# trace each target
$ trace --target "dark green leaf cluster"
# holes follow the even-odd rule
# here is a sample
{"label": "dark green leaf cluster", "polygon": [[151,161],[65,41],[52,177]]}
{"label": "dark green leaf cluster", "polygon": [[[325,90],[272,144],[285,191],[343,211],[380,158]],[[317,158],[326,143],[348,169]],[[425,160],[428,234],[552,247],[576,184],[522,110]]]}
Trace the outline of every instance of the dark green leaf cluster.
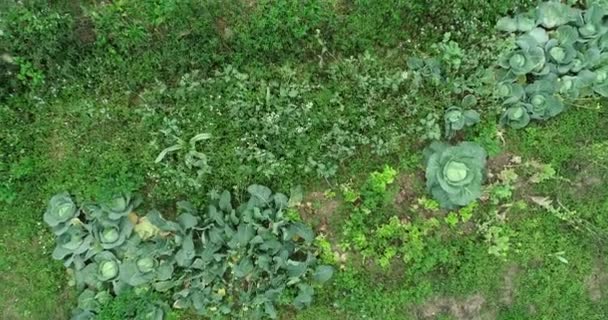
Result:
{"label": "dark green leaf cluster", "polygon": [[496,26],[499,30],[515,34],[515,48],[500,56],[496,78],[498,84],[495,91],[496,96],[503,101],[505,110],[500,119],[501,124],[515,128],[523,128],[532,120],[547,120],[564,111],[567,102],[596,94],[608,98],[608,4],[604,2],[589,2],[588,8],[580,9],[555,1],[548,1],[541,4],[532,11],[512,17],[505,17],[499,20]]}
{"label": "dark green leaf cluster", "polygon": [[[174,308],[193,309],[196,313],[207,316],[225,314],[277,318],[275,305],[279,299],[293,298],[292,303],[297,309],[311,304],[314,291],[312,282],[323,283],[333,275],[333,269],[329,266],[318,265],[313,245],[314,233],[307,225],[285,219],[284,214],[291,202],[288,197],[257,184],[248,188],[249,200],[235,208],[230,193],[225,191],[201,212],[188,202],[178,202],[178,215],[175,221],[166,220],[154,209],[141,218],[132,211],[142,202],[138,198],[123,194],[106,204],[85,204],[78,206],[66,192],[52,198],[44,218],[57,236],[57,246],[52,257],[65,263],[74,276],[74,282],[80,292],[78,306],[74,313],[74,319],[92,319],[103,304],[121,293],[133,290],[152,290],[170,298]],[[160,305],[153,305],[149,319],[162,319],[165,311]]]}

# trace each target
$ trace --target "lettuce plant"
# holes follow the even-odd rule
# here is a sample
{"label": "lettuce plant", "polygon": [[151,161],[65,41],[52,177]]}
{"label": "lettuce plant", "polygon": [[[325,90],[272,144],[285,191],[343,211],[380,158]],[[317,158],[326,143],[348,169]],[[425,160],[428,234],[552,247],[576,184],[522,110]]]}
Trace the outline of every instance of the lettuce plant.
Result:
{"label": "lettuce plant", "polygon": [[438,142],[433,142],[425,151],[427,189],[443,208],[452,209],[461,206],[465,206],[481,196],[481,186],[483,181],[487,155],[484,149],[475,143],[469,142],[462,142],[457,145],[453,146]]}

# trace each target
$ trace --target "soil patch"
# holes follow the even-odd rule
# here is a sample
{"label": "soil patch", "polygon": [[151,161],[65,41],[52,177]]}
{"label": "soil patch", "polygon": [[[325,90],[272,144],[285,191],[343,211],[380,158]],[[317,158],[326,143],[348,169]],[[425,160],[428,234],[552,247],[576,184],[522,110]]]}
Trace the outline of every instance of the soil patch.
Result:
{"label": "soil patch", "polygon": [[584,283],[590,298],[592,301],[597,302],[601,301],[606,295],[606,289],[608,285],[608,275],[603,264],[597,264],[592,270],[591,274],[586,277]]}
{"label": "soil patch", "polygon": [[491,183],[496,180],[501,172],[513,164],[517,162],[517,160],[513,153],[506,152],[497,156],[489,158],[487,163],[488,173],[488,179]]}
{"label": "soil patch", "polygon": [[416,186],[420,183],[419,177],[413,174],[404,174],[397,177],[396,181],[399,188],[394,200],[394,203],[397,208],[401,210],[406,209],[417,199]]}
{"label": "soil patch", "polygon": [[516,279],[520,271],[519,267],[516,265],[510,265],[507,269],[504,275],[504,281],[501,292],[500,302],[507,306],[512,306],[516,292]]}
{"label": "soil patch", "polygon": [[572,193],[579,196],[584,196],[588,193],[593,191],[592,190],[605,184],[605,180],[603,178],[603,173],[601,169],[592,165],[593,164],[583,165],[584,166],[577,165],[575,169],[578,173],[573,180],[573,188],[571,188]]}
{"label": "soil patch", "polygon": [[333,219],[341,203],[338,200],[326,197],[323,192],[312,192],[305,197],[299,209],[300,215],[303,220],[314,226],[317,231],[326,234],[333,234],[330,221]]}
{"label": "soil patch", "polygon": [[459,320],[492,320],[496,318],[496,312],[492,310],[485,310],[486,300],[481,294],[477,294],[470,296],[459,299],[451,297],[437,297],[424,304],[420,309],[418,313],[418,319],[436,319],[441,315],[450,315]]}

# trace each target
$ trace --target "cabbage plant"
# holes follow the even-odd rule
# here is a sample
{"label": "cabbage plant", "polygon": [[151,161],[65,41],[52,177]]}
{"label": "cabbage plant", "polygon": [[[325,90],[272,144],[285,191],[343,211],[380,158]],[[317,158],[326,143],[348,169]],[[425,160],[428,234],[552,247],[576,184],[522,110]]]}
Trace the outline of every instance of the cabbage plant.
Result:
{"label": "cabbage plant", "polygon": [[[495,96],[502,101],[506,108],[500,119],[501,124],[516,128],[525,127],[531,120],[546,120],[560,113],[574,100],[595,95],[606,97],[608,93],[606,82],[606,63],[608,59],[608,6],[605,2],[589,1],[586,8],[574,7],[558,1],[547,1],[539,4],[534,10],[511,17],[500,19],[497,24],[497,29],[515,34],[515,49],[509,50],[501,56],[498,62],[499,77],[496,85]],[[526,21],[530,18],[536,22],[532,25],[526,24],[522,27],[520,21]],[[549,83],[541,91],[538,87],[538,83]]]}
{"label": "cabbage plant", "polygon": [[557,115],[563,111],[565,107],[562,101],[555,93],[555,88],[558,86],[557,81],[549,80],[538,80],[532,84],[528,85],[526,89],[528,99],[526,105],[531,119],[540,120],[547,120]]}
{"label": "cabbage plant", "polygon": [[499,31],[514,32],[526,32],[530,31],[535,28],[537,24],[534,18],[535,17],[531,17],[523,15],[519,15],[514,17],[504,17],[498,20],[496,27]]}
{"label": "cabbage plant", "polygon": [[99,220],[92,223],[92,232],[99,245],[104,249],[113,249],[123,244],[130,236],[133,230],[134,224],[127,218],[125,217],[119,220]]}
{"label": "cabbage plant", "polygon": [[602,96],[603,97],[608,97],[608,67],[604,67],[595,71],[595,80],[594,78],[592,89],[593,87],[594,92]]}
{"label": "cabbage plant", "polygon": [[550,39],[545,45],[545,52],[546,52],[550,62],[554,64],[556,69],[560,74],[564,74],[570,71],[572,62],[573,62],[577,55],[577,52],[571,44],[564,44],[560,43],[557,39]]}
{"label": "cabbage plant", "polygon": [[528,106],[528,109],[531,119],[540,120],[547,120],[559,114],[564,110],[564,106],[560,99],[555,95],[550,95],[546,93],[542,92],[538,92],[530,95]]}
{"label": "cabbage plant", "polygon": [[[333,268],[318,263],[313,242],[315,237],[311,228],[303,223],[290,221],[284,216],[287,208],[296,202],[259,184],[248,187],[248,200],[235,205],[230,192],[224,192],[202,211],[186,201],[178,202],[177,218],[173,221],[164,219],[156,209],[141,217],[135,212],[140,202],[137,197],[125,194],[103,204],[89,203],[82,205],[83,215],[79,215],[78,205],[64,192],[51,199],[44,221],[52,228],[66,224],[66,229],[56,236],[57,245],[52,258],[63,261],[73,276],[72,282],[80,293],[73,319],[94,319],[103,302],[127,290],[138,292],[153,290],[171,298],[174,308],[193,309],[196,313],[210,317],[229,315],[244,318],[277,317],[276,303],[290,297],[294,307],[301,308],[310,304],[314,293],[312,283],[324,283],[333,275]],[[162,319],[164,312],[151,309],[150,315]]]}
{"label": "cabbage plant", "polygon": [[460,206],[465,206],[481,196],[481,186],[483,181],[487,155],[484,149],[476,143],[470,142],[462,142],[454,146],[439,142],[434,142],[425,150],[427,190],[432,194],[433,198],[439,202],[442,207],[449,209],[453,209]]}
{"label": "cabbage plant", "polygon": [[512,81],[504,81],[497,84],[494,94],[500,99],[503,100],[503,104],[512,104],[523,100],[525,93],[524,87],[520,84]]}
{"label": "cabbage plant", "polygon": [[540,4],[536,11],[537,19],[537,23],[547,29],[552,29],[557,27],[568,23],[572,21],[576,18],[577,10],[574,9],[567,5],[557,1],[548,1]]}
{"label": "cabbage plant", "polygon": [[503,113],[500,119],[500,124],[504,126],[508,126],[514,129],[518,129],[523,128],[529,124],[530,120],[530,116],[528,113],[528,108],[525,104],[521,103],[517,103],[509,106],[507,108]]}
{"label": "cabbage plant", "polygon": [[43,220],[51,227],[56,235],[60,235],[67,231],[71,224],[71,220],[77,217],[79,211],[78,208],[67,192],[63,192],[52,197],[49,202],[48,207],[43,216]]}
{"label": "cabbage plant", "polygon": [[604,19],[605,19],[608,14],[608,10],[598,3],[594,3],[583,13],[578,15],[577,20],[577,24],[579,33],[581,37],[580,41],[589,41],[600,37],[606,34],[608,27]]}
{"label": "cabbage plant", "polygon": [[[480,121],[480,114],[476,111],[471,109],[465,110],[459,107],[455,106],[450,106],[446,111],[444,115],[444,133],[447,138],[452,138],[456,131],[460,131],[466,127],[472,126]],[[465,108],[469,108],[474,106],[477,102],[476,98],[472,95],[468,95],[463,98],[462,105]]]}
{"label": "cabbage plant", "polygon": [[57,236],[56,241],[56,246],[52,253],[52,257],[57,260],[62,260],[65,266],[69,268],[80,269],[84,268],[84,260],[88,259],[95,252],[92,248],[93,238],[90,233],[88,226],[80,223],[72,225],[63,233]]}
{"label": "cabbage plant", "polygon": [[518,49],[511,52],[509,52],[500,59],[499,64],[501,67],[511,71],[515,76],[524,75],[536,71],[541,71],[545,64],[546,59],[544,50],[539,45],[537,41],[532,36],[521,36],[516,42]]}
{"label": "cabbage plant", "polygon": [[101,206],[102,210],[103,210],[107,213],[107,217],[112,220],[117,220],[127,216],[135,208],[141,203],[141,199],[137,196],[134,197],[129,194],[120,194],[112,199],[109,203],[103,204]]}

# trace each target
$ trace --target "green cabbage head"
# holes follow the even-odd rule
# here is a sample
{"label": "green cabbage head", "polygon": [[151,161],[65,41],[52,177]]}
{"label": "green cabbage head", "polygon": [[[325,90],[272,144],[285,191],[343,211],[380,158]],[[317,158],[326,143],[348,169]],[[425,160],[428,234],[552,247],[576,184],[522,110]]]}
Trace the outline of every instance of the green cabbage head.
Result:
{"label": "green cabbage head", "polygon": [[582,41],[587,41],[595,39],[600,37],[606,34],[608,28],[605,24],[604,19],[608,12],[604,7],[597,3],[594,3],[586,10],[582,16],[579,16],[577,23],[579,27],[578,30]]}
{"label": "green cabbage head", "polygon": [[442,207],[452,209],[461,206],[465,206],[481,196],[481,187],[484,176],[487,155],[484,149],[476,143],[468,142],[462,142],[454,147],[447,144],[439,142],[433,142],[425,151],[426,163],[426,167],[427,190],[432,194],[433,198],[439,202]]}
{"label": "green cabbage head", "polygon": [[551,95],[541,92],[529,95],[528,110],[530,114],[530,118],[537,120],[547,120],[554,117],[560,113],[564,110],[564,105],[560,98],[555,95]]}
{"label": "green cabbage head", "polygon": [[503,113],[500,119],[500,124],[504,126],[508,126],[515,129],[519,129],[524,127],[528,125],[530,121],[530,116],[528,113],[528,109],[525,104],[521,103],[517,103],[509,106]]}
{"label": "green cabbage head", "polygon": [[595,92],[603,97],[608,97],[608,67],[604,67],[604,68],[599,69],[594,72],[595,76],[595,78],[593,84],[593,89]]}
{"label": "green cabbage head", "polygon": [[474,110],[463,110],[458,107],[452,106],[446,110],[444,117],[445,135],[448,137],[452,137],[456,131],[460,131],[465,127],[472,126],[480,121],[480,116],[478,112]]}
{"label": "green cabbage head", "polygon": [[122,194],[115,197],[108,203],[102,206],[103,210],[107,213],[108,218],[113,220],[117,220],[122,218],[128,215],[133,210],[141,203],[141,198],[137,196],[132,196],[129,194]]}
{"label": "green cabbage head", "polygon": [[525,94],[525,90],[524,90],[523,86],[518,83],[510,81],[505,81],[498,83],[496,87],[494,92],[495,96],[501,99],[504,99],[503,103],[508,104],[516,103],[520,101],[524,98]]}
{"label": "green cabbage head", "polygon": [[538,7],[537,12],[538,19],[537,23],[548,29],[552,29],[565,24],[573,20],[573,11],[571,7],[562,3],[555,1],[549,1],[541,3]]}
{"label": "green cabbage head", "polygon": [[113,280],[117,278],[119,273],[119,263],[116,257],[109,251],[104,251],[97,254],[94,259],[97,264],[97,279],[102,282]]}
{"label": "green cabbage head", "polygon": [[121,246],[130,236],[133,230],[134,225],[126,217],[120,220],[106,220],[95,223],[93,227],[93,235],[103,249],[112,249]]}
{"label": "green cabbage head", "polygon": [[67,231],[70,225],[70,221],[78,215],[78,208],[67,192],[54,195],[49,202],[48,207],[43,216],[43,220],[51,227],[56,235],[60,235]]}
{"label": "green cabbage head", "polygon": [[562,74],[567,73],[571,68],[570,64],[577,58],[577,52],[572,45],[568,45],[560,43],[557,39],[551,39],[546,43],[545,48],[549,61],[553,63],[557,66],[557,70]]}
{"label": "green cabbage head", "polygon": [[516,41],[518,48],[501,57],[499,64],[502,68],[509,70],[515,75],[524,75],[536,71],[540,71],[544,68],[546,60],[544,51],[533,37],[528,35],[524,35],[517,39]]}

